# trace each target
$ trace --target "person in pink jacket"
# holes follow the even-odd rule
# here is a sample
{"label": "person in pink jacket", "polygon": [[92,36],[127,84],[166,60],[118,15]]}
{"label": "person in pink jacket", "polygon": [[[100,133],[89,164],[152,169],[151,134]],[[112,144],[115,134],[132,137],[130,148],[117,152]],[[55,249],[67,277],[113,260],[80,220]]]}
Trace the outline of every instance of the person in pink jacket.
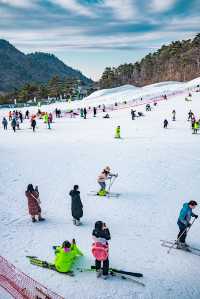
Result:
{"label": "person in pink jacket", "polygon": [[97,181],[101,188],[97,194],[101,196],[105,196],[108,192],[106,190],[106,180],[110,179],[114,176],[117,177],[117,174],[112,174],[111,171],[110,167],[108,166],[106,167],[105,167],[98,177]]}

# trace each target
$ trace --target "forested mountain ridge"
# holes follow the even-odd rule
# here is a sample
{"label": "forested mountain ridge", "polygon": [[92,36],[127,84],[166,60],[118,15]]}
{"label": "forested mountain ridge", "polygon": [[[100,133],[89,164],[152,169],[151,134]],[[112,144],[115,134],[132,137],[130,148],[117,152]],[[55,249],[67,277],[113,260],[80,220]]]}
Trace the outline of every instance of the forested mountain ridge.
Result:
{"label": "forested mountain ridge", "polygon": [[103,73],[99,82],[100,88],[110,88],[120,86],[126,84],[132,84],[138,86],[144,86],[146,85],[164,81],[188,81],[200,76],[200,34],[197,34],[195,38],[187,40],[172,42],[169,46],[164,45],[158,50],[154,53],[150,53],[143,58],[140,62],[120,65],[119,67],[115,68],[107,67]]}

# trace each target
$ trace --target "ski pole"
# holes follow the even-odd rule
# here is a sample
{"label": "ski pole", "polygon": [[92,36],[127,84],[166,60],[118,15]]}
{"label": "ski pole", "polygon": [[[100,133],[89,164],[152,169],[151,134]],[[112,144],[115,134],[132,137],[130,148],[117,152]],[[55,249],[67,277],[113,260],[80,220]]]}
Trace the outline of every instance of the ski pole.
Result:
{"label": "ski pole", "polygon": [[113,184],[116,179],[116,175],[112,181],[112,178],[110,178],[110,182],[108,190],[108,195],[110,192],[110,190]]}
{"label": "ski pole", "polygon": [[170,247],[167,252],[169,254],[174,247],[186,231],[186,235],[194,223],[196,219],[195,217],[194,219],[189,227],[186,227],[184,231],[182,233],[177,239]]}

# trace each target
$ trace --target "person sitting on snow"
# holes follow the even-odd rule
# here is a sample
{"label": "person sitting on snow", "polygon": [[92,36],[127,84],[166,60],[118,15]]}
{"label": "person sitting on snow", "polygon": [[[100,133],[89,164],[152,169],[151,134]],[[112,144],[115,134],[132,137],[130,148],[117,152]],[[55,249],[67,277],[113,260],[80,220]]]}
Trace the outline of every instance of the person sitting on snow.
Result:
{"label": "person sitting on snow", "polygon": [[55,254],[56,256],[54,262],[55,267],[58,272],[67,273],[73,272],[72,271],[72,267],[75,261],[78,256],[83,256],[83,254],[77,246],[74,238],[71,243],[68,241],[64,241],[62,245],[63,246],[54,246],[53,249],[55,250]]}
{"label": "person sitting on snow", "polygon": [[101,188],[97,194],[100,196],[107,196],[105,195],[109,192],[107,191],[106,190],[106,185],[105,181],[112,178],[113,176],[115,177],[119,176],[117,174],[113,174],[110,172],[111,170],[109,166],[108,166],[106,167],[105,167],[99,176],[97,181]]}

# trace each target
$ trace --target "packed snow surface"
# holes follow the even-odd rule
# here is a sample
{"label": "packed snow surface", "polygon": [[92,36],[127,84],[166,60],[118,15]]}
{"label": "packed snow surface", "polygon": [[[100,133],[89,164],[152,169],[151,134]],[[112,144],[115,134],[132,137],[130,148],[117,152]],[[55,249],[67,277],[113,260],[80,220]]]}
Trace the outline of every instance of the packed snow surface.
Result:
{"label": "packed snow surface", "polygon": [[[0,193],[1,202],[0,217],[0,251],[3,256],[24,272],[43,284],[66,298],[81,299],[161,299],[200,299],[199,279],[200,257],[181,251],[173,250],[167,255],[167,249],[160,246],[160,239],[174,240],[178,231],[176,223],[179,211],[184,203],[193,200],[199,201],[200,161],[199,155],[200,149],[199,135],[193,135],[186,115],[191,108],[196,116],[200,117],[200,93],[193,93],[192,102],[184,101],[187,92],[160,103],[149,112],[145,112],[143,107],[139,107],[146,115],[131,121],[129,108],[111,113],[111,119],[103,119],[100,113],[95,119],[91,116],[86,120],[78,118],[72,119],[66,118],[56,119],[50,131],[40,120],[35,134],[31,131],[29,121],[25,121],[21,129],[14,134],[10,127],[7,132],[0,128],[0,178],[1,182]],[[110,230],[112,238],[110,242],[110,265],[116,268],[143,273],[146,287],[112,277],[108,280],[97,279],[94,273],[81,273],[75,270],[75,277],[69,277],[44,269],[30,265],[25,255],[34,255],[51,262],[55,257],[51,246],[59,245],[65,240],[75,238],[84,255],[75,266],[88,268],[95,262],[91,254],[92,232],[96,220],[105,221]],[[97,177],[100,171],[107,165],[119,175],[112,188],[112,192],[120,192],[120,198],[100,198],[87,195],[90,190],[98,190]],[[31,223],[27,208],[27,200],[24,193],[29,182],[39,186],[43,215],[47,221],[40,223]],[[75,227],[72,222],[69,193],[74,184],[79,184],[84,208],[84,215],[81,227]],[[190,245],[200,248],[199,228],[200,230],[199,218],[192,228],[187,240]],[[121,126],[122,140],[114,139],[114,131],[117,125]],[[169,121],[169,129],[163,130],[163,121],[166,117]],[[177,113],[177,121],[171,122],[173,108]],[[194,212],[199,213],[199,208]]]}

